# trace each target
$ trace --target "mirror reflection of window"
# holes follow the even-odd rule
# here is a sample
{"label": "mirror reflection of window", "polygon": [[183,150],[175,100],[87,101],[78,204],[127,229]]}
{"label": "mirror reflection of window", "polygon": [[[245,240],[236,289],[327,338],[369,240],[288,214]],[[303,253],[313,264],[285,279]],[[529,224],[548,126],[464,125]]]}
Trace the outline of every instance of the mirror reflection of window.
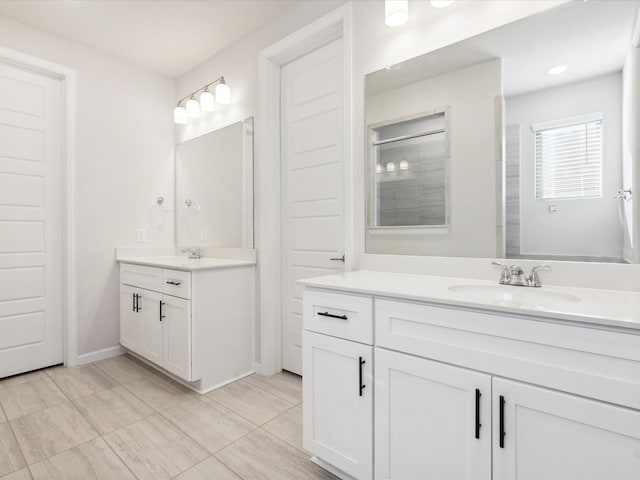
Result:
{"label": "mirror reflection of window", "polygon": [[446,165],[449,159],[445,116],[444,112],[377,126],[370,128],[372,170],[375,176],[372,214],[373,213],[372,225],[376,227],[440,225],[445,225],[445,205]]}

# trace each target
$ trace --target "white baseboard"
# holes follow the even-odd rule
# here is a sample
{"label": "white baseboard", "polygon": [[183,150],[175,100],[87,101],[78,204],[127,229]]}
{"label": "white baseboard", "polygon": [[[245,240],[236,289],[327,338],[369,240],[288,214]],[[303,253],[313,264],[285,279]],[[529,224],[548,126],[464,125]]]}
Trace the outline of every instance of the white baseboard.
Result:
{"label": "white baseboard", "polygon": [[76,365],[82,365],[113,357],[118,356],[125,353],[127,351],[120,345],[115,346],[107,348],[84,354],[78,356],[76,360]]}

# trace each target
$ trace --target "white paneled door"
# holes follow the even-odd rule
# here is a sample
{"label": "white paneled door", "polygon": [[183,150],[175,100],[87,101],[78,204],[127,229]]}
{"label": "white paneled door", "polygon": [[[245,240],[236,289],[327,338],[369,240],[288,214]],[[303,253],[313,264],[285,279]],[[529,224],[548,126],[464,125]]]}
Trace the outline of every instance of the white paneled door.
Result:
{"label": "white paneled door", "polygon": [[56,364],[63,363],[63,317],[62,164],[62,85],[60,80],[4,64],[0,64],[0,378]]}
{"label": "white paneled door", "polygon": [[300,279],[343,271],[344,239],[344,88],[342,39],[338,39],[282,67],[281,74],[281,114],[282,230],[283,288],[282,311],[282,368],[302,375],[302,287],[295,282]]}

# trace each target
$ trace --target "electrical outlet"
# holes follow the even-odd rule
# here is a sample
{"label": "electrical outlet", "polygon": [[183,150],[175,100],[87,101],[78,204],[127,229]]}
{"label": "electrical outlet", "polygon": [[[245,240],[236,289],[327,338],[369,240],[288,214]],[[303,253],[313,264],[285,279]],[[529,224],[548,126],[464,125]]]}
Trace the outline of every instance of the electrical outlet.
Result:
{"label": "electrical outlet", "polygon": [[200,240],[203,241],[207,241],[208,239],[208,230],[206,229],[201,229]]}
{"label": "electrical outlet", "polygon": [[137,240],[138,243],[143,243],[147,241],[146,234],[146,229],[142,228],[140,228],[136,230]]}

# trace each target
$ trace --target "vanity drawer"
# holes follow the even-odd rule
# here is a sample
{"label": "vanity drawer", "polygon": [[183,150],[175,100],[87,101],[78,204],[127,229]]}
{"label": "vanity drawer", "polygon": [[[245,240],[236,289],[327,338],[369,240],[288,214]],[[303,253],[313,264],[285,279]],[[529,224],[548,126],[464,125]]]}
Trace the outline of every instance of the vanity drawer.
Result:
{"label": "vanity drawer", "polygon": [[187,299],[191,299],[191,273],[184,271],[163,269],[162,287],[162,292],[171,295]]}
{"label": "vanity drawer", "polygon": [[163,275],[163,270],[159,268],[138,265],[123,263],[121,263],[120,272],[120,283],[128,285],[161,292],[162,291]]}
{"label": "vanity drawer", "polygon": [[373,297],[366,296],[342,294],[323,290],[305,289],[304,294],[304,329],[367,344],[373,344]]}

